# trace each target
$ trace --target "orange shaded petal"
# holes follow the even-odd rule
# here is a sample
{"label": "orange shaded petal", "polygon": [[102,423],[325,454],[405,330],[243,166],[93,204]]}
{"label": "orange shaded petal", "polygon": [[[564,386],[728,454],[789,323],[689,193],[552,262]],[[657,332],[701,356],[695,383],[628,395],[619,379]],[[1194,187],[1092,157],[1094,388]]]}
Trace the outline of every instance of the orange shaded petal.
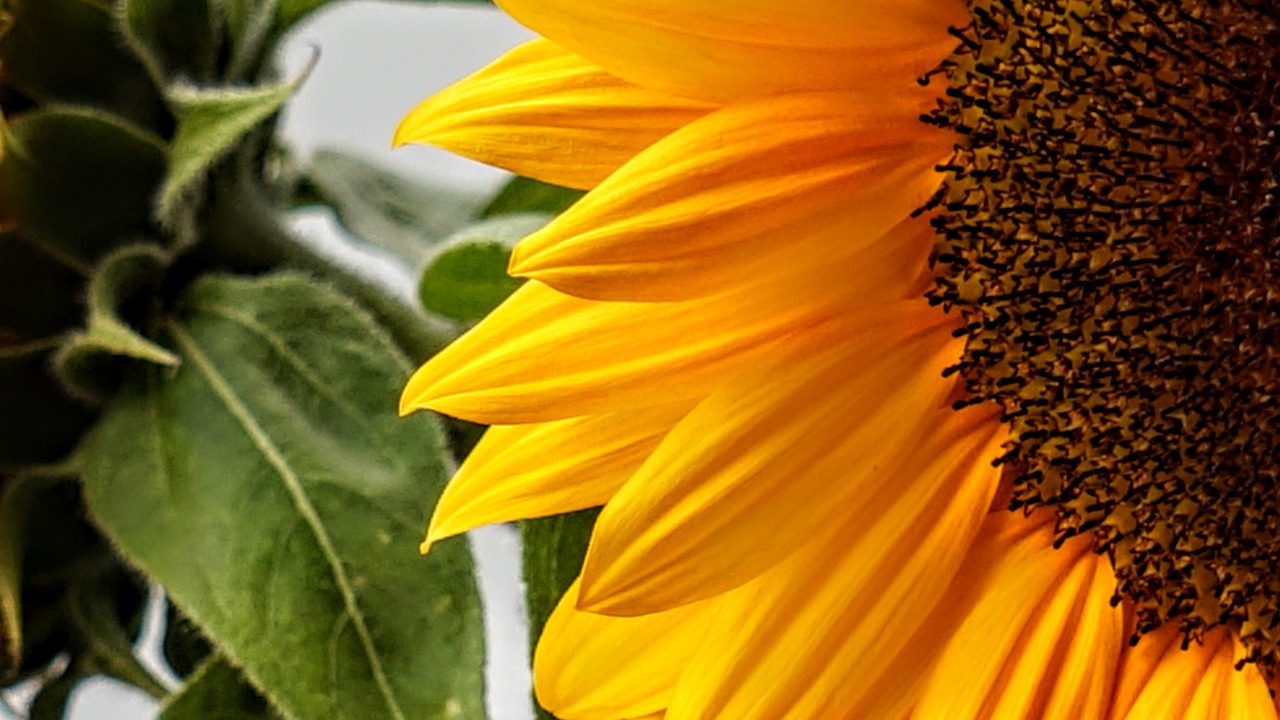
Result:
{"label": "orange shaded petal", "polygon": [[1123,641],[1123,612],[1109,603],[1116,585],[1107,558],[1092,553],[1089,537],[1077,537],[1054,550],[1052,513],[1041,513],[1031,521],[1003,510],[991,514],[985,543],[980,543],[943,605],[966,609],[922,691],[913,717],[964,720],[1022,720],[1026,718],[1072,720],[1105,719]]}
{"label": "orange shaded petal", "polygon": [[949,25],[961,26],[967,22],[964,4],[955,0],[862,0],[855,2],[809,0],[781,3],[764,0],[704,0],[694,3],[671,0],[604,0],[587,4],[570,0],[498,0],[499,5],[522,23],[616,75],[636,83],[686,97],[718,102],[791,91],[845,89],[896,91],[935,66],[953,50],[956,41],[946,32]]}
{"label": "orange shaded petal", "polygon": [[435,541],[487,524],[564,513],[604,504],[645,459],[680,417],[687,412],[692,403],[669,403],[622,412],[535,424],[491,427],[473,449],[446,488],[434,511],[423,552]]}
{"label": "orange shaded petal", "polygon": [[918,121],[927,101],[898,94],[869,103],[841,93],[811,93],[764,99],[723,108],[666,137],[638,155],[552,223],[520,242],[512,253],[511,273],[539,280],[569,294],[601,300],[676,300],[713,294],[741,286],[745,278],[771,275],[797,258],[818,256],[840,269],[861,267],[855,255],[922,206],[939,187],[935,164],[944,158],[954,138]]}
{"label": "orange shaded petal", "polygon": [[1236,671],[1235,662],[1244,656],[1244,649],[1231,631],[1221,627],[1207,632],[1203,643],[1191,643],[1185,651],[1181,647],[1183,638],[1175,624],[1168,624],[1140,638],[1136,646],[1127,649],[1124,654],[1111,715],[1112,720],[1145,720],[1153,717],[1168,720],[1274,720],[1277,716],[1266,682],[1256,665],[1249,664]]}
{"label": "orange shaded petal", "polygon": [[685,664],[699,646],[711,620],[733,599],[726,598],[695,604],[667,612],[635,618],[614,618],[575,610],[580,584],[575,581],[550,616],[534,654],[534,686],[539,703],[562,720],[614,720],[657,713],[665,709]]}
{"label": "orange shaded petal", "polygon": [[807,331],[771,352],[769,363],[737,378],[696,407],[671,431],[646,462],[605,507],[594,531],[583,569],[582,609],[629,616],[654,612],[715,595],[747,582],[803,545],[817,529],[827,528],[871,496],[906,458],[926,417],[943,405],[954,384],[940,375],[959,356],[959,341],[951,337],[951,319],[936,309],[915,302],[901,304],[911,310],[881,314],[875,328],[859,332],[853,320]]}
{"label": "orange shaded petal", "polygon": [[673,720],[718,717],[752,720],[837,717],[897,717],[911,707],[910,682],[898,674],[886,677],[890,659],[905,653],[912,635],[941,599],[984,521],[1001,472],[990,463],[999,453],[1005,435],[993,411],[982,407],[956,412],[948,408],[934,412],[934,422],[906,463],[867,504],[858,507],[826,537],[813,543],[761,577],[759,593],[743,615],[723,619],[708,636],[676,694],[668,717]]}
{"label": "orange shaded petal", "polygon": [[484,69],[431,97],[411,111],[402,121],[395,135],[394,144],[427,142],[473,159],[554,184],[577,188],[591,188],[647,146],[672,131],[713,110],[714,106],[645,89],[617,78],[546,40],[538,39],[517,47]]}

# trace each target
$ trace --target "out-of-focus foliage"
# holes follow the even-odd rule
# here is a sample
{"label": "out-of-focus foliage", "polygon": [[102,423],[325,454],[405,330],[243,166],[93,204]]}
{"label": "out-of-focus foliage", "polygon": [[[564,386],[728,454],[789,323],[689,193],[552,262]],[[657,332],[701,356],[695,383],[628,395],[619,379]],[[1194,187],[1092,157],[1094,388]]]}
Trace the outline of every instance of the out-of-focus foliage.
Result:
{"label": "out-of-focus foliage", "polygon": [[[412,366],[440,348],[519,285],[503,273],[511,244],[572,202],[578,193],[519,179],[491,199],[417,185],[357,158],[326,150],[297,165],[274,133],[279,112],[306,77],[282,77],[271,64],[276,45],[295,23],[327,4],[325,0],[0,0],[0,101],[3,154],[0,158],[0,686],[36,682],[30,718],[59,718],[78,682],[95,675],[112,675],[162,699],[162,718],[483,718],[483,636],[473,565],[466,543],[443,543],[424,559],[415,550],[447,472],[474,440],[477,428],[422,415],[404,421],[394,417],[398,391]],[[287,214],[301,205],[329,206],[357,243],[385,254],[421,279],[419,297],[397,293],[291,234]],[[157,678],[134,649],[151,592],[159,590],[169,603],[162,655],[183,685]]]}
{"label": "out-of-focus foliage", "polygon": [[300,275],[273,275],[257,280],[208,275],[187,288],[159,335],[180,357],[178,369],[138,366],[76,457],[93,516],[133,562],[151,576],[163,579],[171,600],[218,642],[221,653],[249,676],[287,717],[447,718],[456,706],[468,717],[479,716],[479,599],[440,579],[469,575],[470,563],[462,551],[419,558],[412,550],[446,476],[440,431],[429,415],[400,422],[389,403],[411,367],[401,350],[352,302]]}

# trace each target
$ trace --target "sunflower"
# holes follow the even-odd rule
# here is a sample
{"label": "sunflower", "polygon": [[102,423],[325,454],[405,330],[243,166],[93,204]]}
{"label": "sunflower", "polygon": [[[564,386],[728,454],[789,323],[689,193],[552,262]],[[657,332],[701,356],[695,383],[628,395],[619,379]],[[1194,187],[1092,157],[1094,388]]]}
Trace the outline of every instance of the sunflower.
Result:
{"label": "sunflower", "polygon": [[590,191],[574,207],[515,248],[510,270],[530,283],[410,379],[401,403],[493,425],[440,500],[425,545],[482,524],[603,506],[580,575],[551,617],[534,656],[535,687],[541,704],[565,720],[735,718],[1276,718],[1267,680],[1277,672],[1280,535],[1280,315],[1277,189],[1280,13],[1274,3],[1251,0],[865,0],[861,3],[633,0],[499,0],[504,9],[542,36],[411,111],[396,142],[429,142],[537,179]]}

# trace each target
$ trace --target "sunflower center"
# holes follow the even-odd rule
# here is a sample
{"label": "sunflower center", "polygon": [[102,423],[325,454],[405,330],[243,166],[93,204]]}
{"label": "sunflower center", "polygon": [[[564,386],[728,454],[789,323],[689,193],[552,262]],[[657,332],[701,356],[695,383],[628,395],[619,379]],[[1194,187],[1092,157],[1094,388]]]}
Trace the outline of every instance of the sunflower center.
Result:
{"label": "sunflower center", "polygon": [[1139,634],[1173,620],[1192,638],[1221,623],[1237,629],[1254,659],[1274,673],[1280,666],[1280,137],[1280,4],[1275,0],[971,0],[972,24],[954,31],[961,44],[939,71],[950,81],[944,102],[926,121],[953,130],[961,137],[934,208],[939,239],[932,301],[962,313],[967,343],[959,371],[974,402],[1000,402],[1012,437],[1003,460],[1015,483],[1014,507],[1055,507],[1060,540],[1087,531],[1113,560],[1119,590],[1136,607]]}

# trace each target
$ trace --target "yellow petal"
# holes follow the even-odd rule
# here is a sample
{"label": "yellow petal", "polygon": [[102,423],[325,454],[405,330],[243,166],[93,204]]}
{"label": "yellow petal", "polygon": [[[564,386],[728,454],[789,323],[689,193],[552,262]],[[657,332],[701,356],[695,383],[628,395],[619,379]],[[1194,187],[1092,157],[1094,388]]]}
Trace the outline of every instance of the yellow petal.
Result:
{"label": "yellow petal", "polygon": [[604,504],[639,466],[676,421],[689,410],[690,403],[667,403],[623,412],[535,424],[491,427],[472,451],[444,491],[433,514],[423,552],[435,541],[487,524],[563,513]]}
{"label": "yellow petal", "polygon": [[944,604],[964,607],[963,595],[974,598],[922,691],[914,717],[962,720],[1104,720],[1123,643],[1124,627],[1122,611],[1109,603],[1116,584],[1107,559],[1092,552],[1089,537],[1069,539],[1060,549],[1053,549],[1052,522],[1042,521],[1037,525],[1001,509],[993,514],[994,533],[992,542],[975,552]]}
{"label": "yellow petal", "polygon": [[[1175,624],[1168,624],[1140,637],[1139,642],[1135,645],[1127,647],[1123,653],[1111,716],[1112,720],[1122,720],[1133,706],[1138,697],[1147,686],[1165,654],[1171,650],[1171,646],[1181,641],[1182,637]],[[1182,659],[1190,659],[1198,656],[1186,654]]]}
{"label": "yellow petal", "polygon": [[615,618],[577,611],[575,607],[580,585],[575,581],[550,616],[534,654],[534,688],[540,704],[563,720],[614,720],[658,713],[666,708],[680,674],[705,635],[709,623],[728,601],[722,598],[658,614],[634,618]]}
{"label": "yellow petal", "polygon": [[1233,665],[1246,653],[1232,632],[1222,627],[1206,633],[1203,643],[1193,642],[1185,651],[1181,647],[1184,638],[1175,624],[1169,623],[1140,638],[1138,644],[1125,651],[1111,719],[1116,720],[1146,720],[1153,717],[1163,720],[1275,720],[1277,716],[1266,682],[1256,665],[1248,664],[1237,671]]}
{"label": "yellow petal", "polygon": [[772,351],[769,363],[735,379],[692,410],[606,506],[597,522],[584,565],[581,608],[609,614],[630,615],[653,612],[712,596],[748,581],[796,550],[818,530],[832,527],[871,496],[906,458],[926,418],[943,405],[953,385],[940,374],[958,358],[959,346],[950,333],[950,319],[938,310],[913,301],[910,313],[884,314],[875,329],[859,333],[851,321],[825,331],[809,330]]}
{"label": "yellow petal", "polygon": [[733,105],[700,119],[649,147],[549,225],[519,243],[512,254],[512,274],[534,278],[575,296],[610,300],[677,300],[723,292],[798,257],[820,256],[841,269],[860,268],[855,252],[903,221],[936,191],[940,180],[933,167],[944,158],[954,138],[918,121],[927,101],[903,93],[865,103],[845,93],[809,93]]}
{"label": "yellow petal", "polygon": [[924,653],[908,649],[910,640],[952,581],[985,518],[1002,471],[991,465],[1005,438],[997,417],[988,408],[973,408],[958,413],[946,407],[935,412],[936,426],[929,429],[906,463],[876,496],[859,508],[854,517],[761,577],[759,594],[743,615],[722,619],[709,634],[673,699],[668,719],[733,718],[737,720],[770,720],[848,717],[898,717],[910,708],[913,675],[891,666],[890,660],[909,655],[926,664]]}
{"label": "yellow petal", "polygon": [[489,66],[421,103],[402,120],[393,143],[430,143],[473,159],[555,184],[577,188],[592,188],[634,155],[663,136],[714,109],[712,105],[679,98],[622,81],[546,40],[538,39],[516,48]]}
{"label": "yellow petal", "polygon": [[533,282],[522,287],[475,328],[429,361],[411,377],[400,400],[402,413],[424,408],[491,425],[541,422],[642,407],[658,402],[704,396],[758,351],[792,334],[848,309],[847,305],[808,305],[765,293],[729,295],[680,303],[603,303],[570,297]]}
{"label": "yellow petal", "polygon": [[587,4],[573,0],[498,0],[498,4],[522,23],[616,75],[636,83],[678,95],[719,102],[750,96],[807,90],[856,89],[885,92],[900,89],[933,68],[954,49],[955,41],[947,32],[948,25],[963,26],[968,20],[963,3],[952,0],[861,0],[852,3],[809,0],[781,3],[768,0],[703,0],[693,3],[670,0],[604,0]]}

